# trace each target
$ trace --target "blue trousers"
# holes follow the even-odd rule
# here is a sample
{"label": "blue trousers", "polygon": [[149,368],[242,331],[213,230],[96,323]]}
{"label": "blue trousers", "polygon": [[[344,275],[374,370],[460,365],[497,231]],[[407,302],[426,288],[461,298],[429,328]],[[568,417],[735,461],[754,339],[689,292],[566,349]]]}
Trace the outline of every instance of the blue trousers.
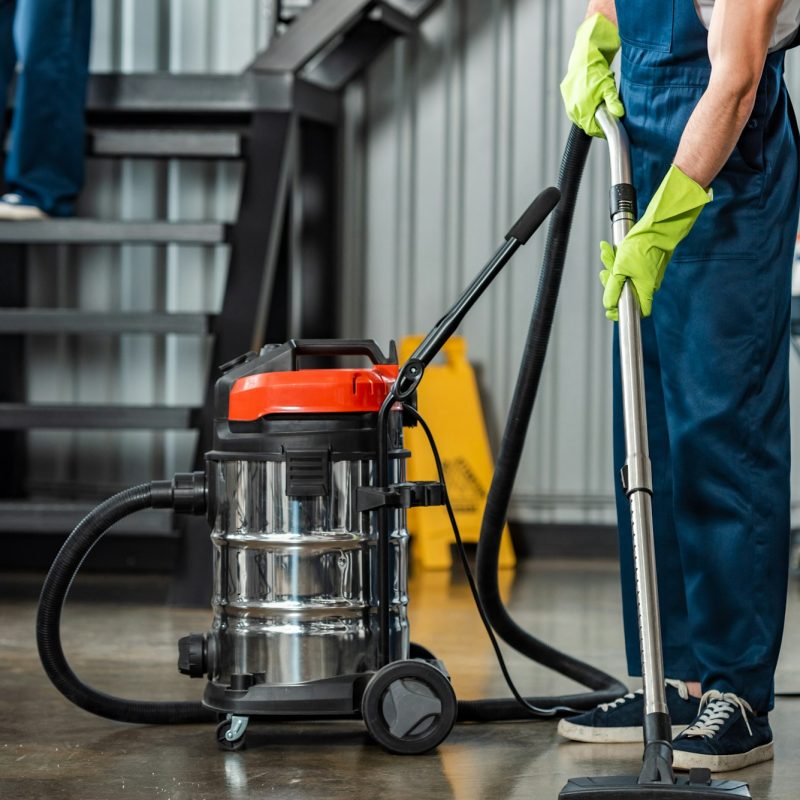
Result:
{"label": "blue trousers", "polygon": [[36,205],[50,215],[65,216],[73,213],[75,199],[82,186],[84,175],[84,110],[89,58],[91,23],[91,0],[0,0],[0,97],[5,98],[17,63],[19,68],[11,133],[11,148],[6,163],[5,174],[7,190],[21,195],[24,202]]}
{"label": "blue trousers", "polygon": [[[673,258],[654,302],[653,315],[642,323],[648,425],[654,485],[653,513],[666,677],[701,681],[703,688],[735,692],[761,713],[772,709],[774,673],[780,648],[786,604],[790,526],[789,314],[791,273],[798,213],[798,135],[779,64],[765,74],[754,113],[726,167],[713,183],[715,196]],[[635,83],[623,73],[622,91],[641,213],[666,170],[688,116],[704,87]],[[624,493],[618,489],[617,506],[620,531],[624,613],[629,671],[641,675],[629,509]],[[619,470],[625,459],[619,379],[619,357],[615,358],[615,464]]]}

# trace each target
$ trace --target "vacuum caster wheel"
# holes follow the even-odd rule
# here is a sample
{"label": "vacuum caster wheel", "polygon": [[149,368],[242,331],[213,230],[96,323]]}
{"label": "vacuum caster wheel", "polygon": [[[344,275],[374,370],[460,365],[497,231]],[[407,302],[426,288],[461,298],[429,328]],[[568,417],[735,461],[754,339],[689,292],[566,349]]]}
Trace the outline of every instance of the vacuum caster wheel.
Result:
{"label": "vacuum caster wheel", "polygon": [[433,665],[420,661],[408,660],[388,664],[376,673],[365,689],[361,704],[362,717],[371,736],[389,752],[402,755],[422,754],[436,748],[449,734],[456,720],[457,704],[455,693],[447,677]]}
{"label": "vacuum caster wheel", "polygon": [[231,716],[219,723],[216,728],[216,737],[219,749],[223,751],[238,751],[244,749],[246,745],[245,733],[249,719],[245,717]]}

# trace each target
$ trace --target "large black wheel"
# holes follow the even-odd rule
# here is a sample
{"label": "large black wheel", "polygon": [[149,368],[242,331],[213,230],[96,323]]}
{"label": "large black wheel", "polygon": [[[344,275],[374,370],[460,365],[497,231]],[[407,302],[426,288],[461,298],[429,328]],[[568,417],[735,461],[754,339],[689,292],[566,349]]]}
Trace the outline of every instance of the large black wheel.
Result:
{"label": "large black wheel", "polygon": [[456,720],[457,704],[455,693],[447,677],[433,665],[417,660],[393,662],[378,671],[366,687],[362,699],[361,707],[363,719],[370,735],[389,752],[402,755],[422,754],[436,748],[449,734]]}

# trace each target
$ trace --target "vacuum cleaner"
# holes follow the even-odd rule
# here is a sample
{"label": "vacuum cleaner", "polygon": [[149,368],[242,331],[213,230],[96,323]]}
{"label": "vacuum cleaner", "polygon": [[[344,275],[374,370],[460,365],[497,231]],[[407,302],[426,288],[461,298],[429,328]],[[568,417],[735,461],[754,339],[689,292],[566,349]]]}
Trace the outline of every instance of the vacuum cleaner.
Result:
{"label": "vacuum cleaner", "polygon": [[[545,189],[511,229],[497,251],[401,369],[393,343],[386,356],[373,341],[294,340],[246,354],[224,365],[216,385],[213,449],[205,455],[205,470],[126,489],[95,508],[73,530],[56,557],[42,587],[37,619],[37,645],[46,674],[68,699],[85,710],[111,719],[146,724],[217,722],[216,739],[221,750],[242,749],[251,720],[362,719],[373,738],[393,754],[426,753],[444,740],[455,722],[506,720],[576,713],[625,694],[626,687],[614,677],[550,647],[516,626],[499,598],[497,562],[506,511],[524,437],[545,355],[579,183],[590,140],[575,128],[564,156],[558,188]],[[72,581],[93,546],[115,522],[146,507],[207,516],[213,544],[212,624],[209,633],[184,636],[178,644],[178,669],[187,676],[206,679],[202,702],[138,702],[97,691],[80,680],[67,662],[60,639],[61,613]],[[415,405],[416,390],[427,366],[514,253],[527,242],[554,209],[518,389],[489,496],[491,510],[484,521],[478,552],[478,582],[471,574],[448,497],[436,444],[428,435],[439,470],[438,481],[410,483],[405,478],[404,426],[419,424],[430,434]],[[430,651],[410,641],[407,613],[408,542],[406,509],[435,503],[447,506],[473,594],[513,698],[457,701],[444,665]],[[495,632],[520,652],[586,686],[591,691],[559,697],[521,697],[505,667]],[[305,358],[366,357],[369,367],[307,369]]]}
{"label": "vacuum cleaner", "polygon": [[[78,707],[108,718],[137,723],[186,723],[217,720],[216,739],[221,750],[242,749],[250,720],[362,719],[373,738],[393,754],[425,753],[444,741],[456,721],[502,720],[576,712],[618,697],[627,690],[619,681],[530,637],[525,644],[530,656],[586,685],[592,692],[562,697],[521,698],[500,661],[515,698],[457,702],[445,665],[426,649],[411,642],[407,615],[408,539],[405,510],[413,506],[445,504],[455,525],[435,442],[429,437],[439,469],[439,481],[409,482],[405,479],[404,425],[427,425],[415,408],[416,391],[424,371],[486,288],[559,203],[561,192],[551,187],[540,194],[509,232],[500,248],[401,369],[393,343],[386,356],[373,340],[293,340],[244,355],[222,366],[215,388],[214,448],[205,455],[205,470],[127,489],[99,505],[76,526],[57,556],[43,584],[37,619],[37,642],[43,666],[55,686]],[[111,696],[84,684],[68,665],[60,640],[60,618],[69,587],[91,548],[115,522],[145,507],[207,515],[213,544],[212,624],[209,633],[184,636],[178,643],[178,669],[189,677],[207,678],[201,703],[144,703]],[[502,620],[490,620],[498,599],[496,563],[505,515],[503,508],[496,527],[483,531],[480,556],[495,573],[482,580],[490,600],[487,612],[478,604],[498,656],[502,659],[492,625],[504,636]],[[303,359],[366,357],[369,368],[304,369]],[[569,220],[552,227],[548,273],[563,267],[566,238],[558,232]]]}

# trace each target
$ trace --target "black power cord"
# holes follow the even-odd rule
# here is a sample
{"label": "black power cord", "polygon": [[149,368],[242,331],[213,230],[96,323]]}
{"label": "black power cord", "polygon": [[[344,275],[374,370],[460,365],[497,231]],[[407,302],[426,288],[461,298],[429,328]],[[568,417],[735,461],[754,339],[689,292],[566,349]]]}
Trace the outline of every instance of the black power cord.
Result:
{"label": "black power cord", "polygon": [[517,703],[535,717],[551,717],[566,714],[578,714],[583,710],[561,705],[544,708],[532,704],[519,692],[510,674],[496,636],[487,615],[473,575],[447,489],[442,461],[432,433],[425,420],[413,406],[404,403],[404,409],[422,428],[427,438],[436,466],[439,481],[443,487],[445,505],[453,532],[460,560],[475,604],[483,625],[494,651],[497,662],[507,685]]}

